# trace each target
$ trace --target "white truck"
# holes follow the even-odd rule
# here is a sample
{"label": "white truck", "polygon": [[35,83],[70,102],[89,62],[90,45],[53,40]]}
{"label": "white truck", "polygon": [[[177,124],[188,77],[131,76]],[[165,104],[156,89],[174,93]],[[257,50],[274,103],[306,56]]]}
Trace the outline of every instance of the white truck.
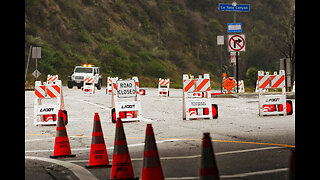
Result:
{"label": "white truck", "polygon": [[85,64],[81,66],[76,66],[73,73],[68,79],[68,88],[72,89],[74,87],[72,86],[77,86],[78,90],[79,89],[83,86],[84,76],[89,75],[90,75],[94,76],[95,86],[96,86],[98,90],[100,90],[102,86],[102,78],[100,72],[100,68],[90,64]]}

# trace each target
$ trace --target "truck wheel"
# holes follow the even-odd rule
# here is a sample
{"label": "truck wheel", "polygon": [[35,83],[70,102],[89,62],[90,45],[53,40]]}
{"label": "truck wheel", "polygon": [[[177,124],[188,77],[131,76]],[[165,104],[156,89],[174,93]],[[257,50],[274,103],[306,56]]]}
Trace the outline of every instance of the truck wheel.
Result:
{"label": "truck wheel", "polygon": [[77,85],[77,88],[80,89],[81,89],[82,86],[81,85]]}
{"label": "truck wheel", "polygon": [[68,88],[71,89],[73,88],[73,82],[72,81],[68,81]]}
{"label": "truck wheel", "polygon": [[97,89],[100,90],[102,86],[102,80],[100,78],[97,86]]}

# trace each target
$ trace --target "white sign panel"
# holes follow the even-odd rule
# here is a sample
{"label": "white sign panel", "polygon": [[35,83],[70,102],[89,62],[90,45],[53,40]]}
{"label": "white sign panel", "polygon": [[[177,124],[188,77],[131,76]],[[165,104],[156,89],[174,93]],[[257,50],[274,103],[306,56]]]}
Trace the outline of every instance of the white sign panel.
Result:
{"label": "white sign panel", "polygon": [[37,113],[39,115],[53,114],[57,114],[58,112],[58,107],[56,106],[40,106],[39,108],[38,106]]}
{"label": "white sign panel", "polygon": [[118,92],[118,96],[119,98],[128,97],[136,97],[137,93],[136,92],[136,88],[135,81],[133,80],[118,80],[117,83]]}
{"label": "white sign panel", "polygon": [[245,51],[245,35],[243,34],[237,34],[233,35],[228,35],[228,50],[231,52],[238,52]]}
{"label": "white sign panel", "polygon": [[217,45],[224,45],[224,36],[217,36]]}
{"label": "white sign panel", "polygon": [[41,58],[41,47],[32,47],[32,58]]}

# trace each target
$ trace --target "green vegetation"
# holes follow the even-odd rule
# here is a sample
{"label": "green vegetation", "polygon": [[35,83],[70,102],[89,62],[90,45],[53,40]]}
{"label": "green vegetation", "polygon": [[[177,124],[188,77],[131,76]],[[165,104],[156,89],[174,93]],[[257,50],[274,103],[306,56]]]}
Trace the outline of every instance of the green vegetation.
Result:
{"label": "green vegetation", "polygon": [[[182,73],[195,74],[211,73],[214,89],[220,88],[219,78],[220,68],[220,49],[217,45],[217,35],[227,35],[226,29],[227,23],[233,22],[233,12],[219,12],[217,0],[203,0],[199,1],[189,0],[69,0],[49,0],[45,1],[29,0],[25,2],[25,61],[26,63],[30,46],[42,46],[42,58],[38,60],[39,64],[38,68],[41,73],[40,79],[44,80],[47,74],[58,74],[65,84],[75,65],[86,63],[91,63],[101,67],[104,76],[116,76],[123,78],[138,76],[140,80],[141,86],[156,86],[158,78],[170,78],[172,83],[171,87],[182,87]],[[251,4],[251,9],[249,13],[237,13],[237,22],[242,22],[243,31],[246,35],[246,52],[240,54],[239,65],[239,79],[245,79],[245,84],[254,87],[257,76],[256,70],[263,70],[274,71],[279,69],[279,59],[284,56],[282,49],[287,46],[286,42],[288,38],[289,0],[272,0],[268,1],[252,0],[246,0],[236,2]],[[223,50],[223,71],[232,76],[232,67],[230,63],[230,57],[225,44]],[[32,84],[34,80],[31,74],[35,69],[35,61],[31,58],[27,78],[28,84]]]}

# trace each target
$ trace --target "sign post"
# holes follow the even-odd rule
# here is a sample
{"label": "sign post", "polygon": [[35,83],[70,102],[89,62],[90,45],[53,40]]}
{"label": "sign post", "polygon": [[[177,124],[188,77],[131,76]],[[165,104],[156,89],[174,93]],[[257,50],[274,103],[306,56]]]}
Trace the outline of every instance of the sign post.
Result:
{"label": "sign post", "polygon": [[222,66],[222,45],[224,45],[224,37],[222,34],[221,36],[217,36],[217,44],[220,45],[220,71],[221,77],[220,75],[221,80],[220,78],[221,86],[221,93],[222,91],[222,80],[223,82],[222,73],[223,73]]}
{"label": "sign post", "polygon": [[36,60],[36,69],[34,77],[35,75],[36,79],[37,82],[37,78],[41,75],[39,74],[38,76],[38,72],[41,73],[37,70],[38,68],[38,64],[37,59],[40,58],[41,58],[41,47],[32,47],[32,58],[35,58]]}

